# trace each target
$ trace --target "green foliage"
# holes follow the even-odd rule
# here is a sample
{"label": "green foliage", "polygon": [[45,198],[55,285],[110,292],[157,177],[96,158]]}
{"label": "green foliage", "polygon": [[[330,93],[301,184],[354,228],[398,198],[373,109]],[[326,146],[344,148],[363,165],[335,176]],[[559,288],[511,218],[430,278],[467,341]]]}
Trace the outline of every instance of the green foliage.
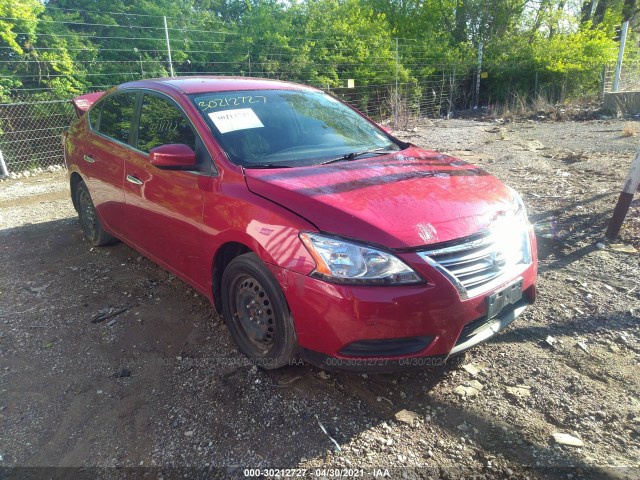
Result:
{"label": "green foliage", "polygon": [[611,40],[602,29],[581,28],[577,31],[560,36],[556,35],[551,38],[545,38],[537,33],[532,44],[532,59],[535,64],[551,72],[558,73],[566,73],[579,72],[593,65],[602,65],[615,59],[615,49],[613,49]]}
{"label": "green foliage", "polygon": [[[346,79],[353,79],[362,93],[357,99],[361,108],[367,108],[383,94],[390,97],[397,75],[400,93],[413,106],[434,89],[424,81],[435,77],[446,81],[450,72],[468,72],[469,87],[480,41],[484,46],[484,69],[490,74],[481,91],[484,101],[507,101],[511,95],[534,96],[543,91],[559,99],[597,91],[602,64],[615,61],[616,44],[612,39],[614,26],[620,23],[625,0],[594,0],[594,8],[580,11],[582,4],[556,0],[545,0],[533,5],[524,0],[309,0],[290,2],[275,0],[51,0],[0,0],[0,100],[6,100],[15,89],[45,89],[51,97],[66,98],[86,91],[101,90],[124,81],[168,75],[169,71],[162,16],[167,16],[174,69],[182,74],[221,73],[270,77],[297,81],[340,92]],[[638,56],[636,33],[631,28],[629,54]],[[396,37],[399,57],[396,65]]]}
{"label": "green foliage", "polygon": [[540,32],[521,32],[508,38],[495,39],[488,45],[485,66],[485,70],[489,73],[488,96],[495,102],[508,102],[512,96],[530,96],[533,101],[539,94],[555,102],[587,94],[597,93],[601,80],[602,69],[605,64],[615,61],[617,52],[604,27],[592,28],[592,24],[588,23],[564,34],[557,34],[550,37]]}
{"label": "green foliage", "polygon": [[32,42],[37,23],[37,16],[44,8],[42,4],[37,0],[21,0],[19,3],[14,0],[0,0],[0,39],[11,49],[13,53],[22,54],[24,53],[23,47],[30,42]]}
{"label": "green foliage", "polygon": [[[22,85],[21,79],[8,67],[9,63],[18,56],[22,56],[28,51],[35,40],[35,34],[38,22],[37,17],[44,7],[38,0],[23,0],[19,2],[12,0],[0,0],[0,46],[4,47],[0,51],[0,101],[6,101],[12,88],[16,88]],[[18,68],[24,68],[19,63]]]}

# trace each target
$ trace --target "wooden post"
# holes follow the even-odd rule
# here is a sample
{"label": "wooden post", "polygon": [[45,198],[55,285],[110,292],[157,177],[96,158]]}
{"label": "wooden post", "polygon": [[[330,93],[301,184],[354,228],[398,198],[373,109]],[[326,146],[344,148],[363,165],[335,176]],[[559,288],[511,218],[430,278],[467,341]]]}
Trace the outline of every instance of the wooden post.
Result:
{"label": "wooden post", "polygon": [[636,191],[640,182],[640,146],[639,146],[626,179],[621,193],[606,232],[606,238],[613,241],[618,235]]}

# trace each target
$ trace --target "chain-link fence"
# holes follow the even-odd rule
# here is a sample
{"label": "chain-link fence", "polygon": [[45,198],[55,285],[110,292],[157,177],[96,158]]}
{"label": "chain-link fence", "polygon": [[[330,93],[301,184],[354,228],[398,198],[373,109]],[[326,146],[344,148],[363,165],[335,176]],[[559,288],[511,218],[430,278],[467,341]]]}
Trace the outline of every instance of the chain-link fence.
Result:
{"label": "chain-link fence", "polygon": [[[569,93],[582,94],[571,90],[572,85],[585,85],[593,92],[601,78],[601,67],[573,75],[561,75],[519,64],[485,62],[481,73],[475,63],[445,63],[418,39],[357,36],[348,41],[333,41],[331,35],[320,38],[292,38],[285,44],[267,35],[248,40],[237,29],[203,30],[193,24],[192,19],[171,18],[152,16],[115,14],[116,24],[107,24],[92,18],[101,12],[80,11],[89,18],[48,19],[46,25],[70,32],[58,38],[73,38],[81,43],[70,46],[61,41],[38,47],[52,60],[73,52],[73,67],[63,71],[56,61],[44,61],[36,50],[19,54],[5,46],[0,46],[0,113],[0,156],[10,173],[63,164],[61,134],[75,116],[70,100],[74,95],[102,90],[130,80],[174,75],[234,75],[288,80],[315,86],[338,96],[375,120],[389,124],[395,129],[405,129],[418,117],[436,118],[447,117],[453,111],[516,101],[525,104],[542,97],[553,103],[564,101]],[[621,84],[625,89],[638,76],[631,73],[633,66],[628,66]],[[355,49],[353,43],[356,38],[361,42],[380,42],[370,52],[365,48]],[[39,41],[59,34],[44,30],[33,34]]]}
{"label": "chain-link fence", "polygon": [[[405,129],[412,125],[417,118],[446,118],[455,110],[472,108],[475,72],[473,67],[462,65],[444,65],[412,82],[394,84],[393,80],[387,83],[349,86],[347,80],[344,87],[322,89],[343,99],[373,119],[389,125],[395,129]],[[61,133],[68,127],[75,117],[70,98],[57,98],[44,92],[30,93],[21,92],[19,96],[14,97],[11,102],[0,104],[0,151],[9,172],[19,172],[63,164],[63,155],[61,145]],[[560,95],[552,96],[541,79],[534,78],[529,99],[545,94],[551,101]],[[621,88],[633,88],[633,75],[640,75],[640,68],[633,70],[630,66],[626,71],[625,82],[621,82]],[[483,87],[490,100],[492,78],[484,79]],[[184,72],[176,68],[176,75],[193,75],[201,72]],[[603,76],[606,86],[610,85],[610,76],[607,69]],[[282,80],[290,80],[285,75]],[[566,82],[572,81],[568,76]]]}
{"label": "chain-link fence", "polygon": [[[23,94],[8,103],[0,104],[0,150],[9,173],[44,168],[53,165],[59,165],[64,162],[60,136],[76,116],[69,98],[57,99],[50,97],[43,97],[43,93],[29,95]],[[452,109],[457,99],[465,93],[461,91],[464,82],[469,74],[469,70],[449,68],[425,77],[414,83],[370,85],[360,87],[327,89],[331,93],[345,100],[372,118],[379,121],[390,121],[394,128],[406,128],[412,120],[418,117],[437,117],[446,116]]]}
{"label": "chain-link fence", "polygon": [[15,172],[35,169],[63,163],[63,155],[61,145],[61,135],[64,129],[68,127],[75,115],[72,106],[68,100],[53,99],[49,100],[37,100],[33,97],[25,96],[12,103],[0,104],[0,149],[8,171]]}
{"label": "chain-link fence", "polygon": [[[622,65],[620,72],[620,75],[617,92],[640,92],[640,62],[636,61],[625,61]],[[614,92],[614,80],[616,64],[610,64],[605,67],[604,74],[603,93],[610,93]]]}
{"label": "chain-link fence", "polygon": [[[21,172],[63,163],[61,134],[73,119],[72,97],[90,91],[99,91],[128,81],[156,77],[198,75],[228,75],[256,77],[293,81],[317,87],[338,96],[375,120],[388,122],[395,128],[404,128],[416,117],[445,117],[456,107],[469,108],[474,67],[467,65],[439,64],[440,60],[418,39],[355,35],[346,40],[319,33],[317,37],[292,37],[284,41],[265,32],[245,35],[231,24],[221,24],[214,30],[203,30],[198,15],[187,15],[183,18],[78,10],[72,15],[64,15],[52,6],[51,17],[43,21],[43,29],[30,33],[37,41],[20,53],[5,45],[0,46],[0,154],[9,172]],[[73,58],[73,69],[58,62],[58,58]],[[114,24],[102,21],[101,13],[112,14]],[[376,45],[365,49],[367,41]]]}
{"label": "chain-link fence", "polygon": [[[498,42],[480,42],[449,48],[430,32],[415,33],[416,38],[403,38],[401,29],[390,28],[379,16],[326,4],[328,10],[298,9],[290,17],[277,8],[254,9],[254,14],[242,13],[242,8],[221,8],[226,14],[208,8],[166,11],[126,5],[107,12],[109,2],[101,2],[101,11],[62,7],[56,2],[41,2],[42,11],[33,22],[23,22],[21,18],[2,17],[9,27],[7,38],[16,37],[15,42],[0,42],[0,158],[11,173],[63,163],[60,135],[74,117],[70,99],[82,93],[104,90],[127,81],[174,75],[226,75],[256,77],[293,81],[313,86],[337,95],[377,121],[387,122],[395,129],[407,128],[418,117],[447,117],[454,109],[476,112],[516,112],[563,103],[568,99],[602,96],[612,88],[613,68],[601,66],[602,51],[591,62],[581,54],[569,61],[562,54],[536,60],[527,53],[514,48],[511,59]],[[640,64],[624,63],[619,91],[640,90]],[[344,22],[343,14],[360,21]]]}

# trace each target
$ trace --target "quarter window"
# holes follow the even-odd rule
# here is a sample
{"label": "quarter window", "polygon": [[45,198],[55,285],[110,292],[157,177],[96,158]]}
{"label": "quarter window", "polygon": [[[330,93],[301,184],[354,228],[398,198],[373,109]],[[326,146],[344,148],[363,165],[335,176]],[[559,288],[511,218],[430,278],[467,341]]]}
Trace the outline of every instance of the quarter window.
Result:
{"label": "quarter window", "polygon": [[132,117],[135,105],[136,93],[121,93],[112,95],[105,99],[103,106],[100,113],[98,131],[103,134],[123,143],[129,143],[130,132]]}
{"label": "quarter window", "polygon": [[98,131],[98,127],[99,123],[100,115],[104,102],[102,101],[89,110],[88,115],[89,124],[92,130]]}
{"label": "quarter window", "polygon": [[190,123],[176,105],[165,99],[155,95],[144,94],[140,116],[138,134],[137,148],[142,151],[147,152],[158,146],[168,144],[185,144],[196,152],[196,136]]}

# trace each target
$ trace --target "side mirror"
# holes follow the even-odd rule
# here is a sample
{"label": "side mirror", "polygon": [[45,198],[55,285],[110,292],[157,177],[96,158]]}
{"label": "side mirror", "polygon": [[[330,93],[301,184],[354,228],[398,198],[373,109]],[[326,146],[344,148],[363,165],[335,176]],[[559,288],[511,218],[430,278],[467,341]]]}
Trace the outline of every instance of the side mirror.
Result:
{"label": "side mirror", "polygon": [[193,150],[186,145],[182,144],[166,144],[151,149],[149,153],[149,160],[151,164],[159,168],[168,169],[191,169],[196,167],[196,156]]}

